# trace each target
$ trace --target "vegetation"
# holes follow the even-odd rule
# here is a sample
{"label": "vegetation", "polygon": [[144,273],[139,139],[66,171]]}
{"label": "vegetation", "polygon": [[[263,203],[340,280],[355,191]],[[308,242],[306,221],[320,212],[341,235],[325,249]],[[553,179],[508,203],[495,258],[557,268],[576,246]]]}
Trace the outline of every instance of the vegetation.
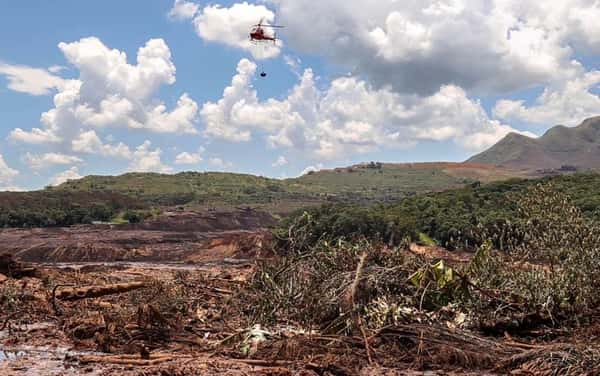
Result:
{"label": "vegetation", "polygon": [[439,191],[460,187],[480,181],[492,181],[512,176],[515,172],[487,167],[452,163],[390,164],[373,162],[342,169],[320,171],[297,178],[281,180],[242,174],[185,172],[173,175],[150,173],[131,173],[119,176],[91,176],[67,182],[58,187],[49,187],[42,191],[21,193],[5,192],[0,193],[0,227],[46,226],[61,226],[94,221],[138,221],[143,219],[147,212],[155,208],[178,206],[220,207],[229,208],[240,206],[249,206],[263,209],[276,214],[288,214],[297,209],[329,202],[348,202],[362,205],[380,202],[393,202],[422,192]]}
{"label": "vegetation", "polygon": [[[436,193],[425,194],[407,198],[396,203],[385,205],[381,204],[366,206],[336,204],[304,210],[292,216],[284,222],[278,232],[279,238],[290,241],[300,242],[304,248],[313,246],[320,240],[330,240],[342,237],[350,240],[362,237],[391,244],[398,244],[404,237],[418,242],[421,233],[427,235],[441,245],[450,248],[475,248],[481,245],[486,239],[490,239],[497,248],[505,249],[510,246],[511,241],[521,233],[523,224],[518,215],[518,202],[521,196],[538,183],[546,184],[551,183],[557,192],[569,196],[574,204],[587,219],[600,220],[600,174],[586,173],[543,178],[535,180],[515,179],[483,185],[473,184],[463,188]],[[287,233],[290,226],[293,236],[287,238]]]}
{"label": "vegetation", "polygon": [[[404,242],[393,248],[376,240],[356,238],[356,227],[342,237],[342,231],[320,237],[313,233],[314,226],[295,227],[302,221],[293,222],[275,260],[263,264],[254,275],[249,315],[260,323],[301,323],[302,327],[317,331],[324,336],[345,336],[348,342],[361,337],[369,360],[372,355],[370,345],[393,352],[399,346],[403,355],[426,360],[427,364],[456,364],[469,367],[495,367],[496,372],[523,363],[534,375],[549,370],[563,374],[597,374],[600,353],[595,345],[578,347],[566,342],[562,347],[530,346],[539,350],[511,356],[511,350],[476,334],[529,337],[589,324],[597,315],[600,299],[595,289],[600,283],[600,228],[592,218],[586,216],[551,182],[528,184],[514,196],[514,220],[521,224],[518,232],[511,232],[504,252],[493,251],[492,240],[483,228],[480,235],[484,240],[470,261],[451,263],[447,260],[411,253]],[[490,354],[508,360],[504,363],[494,363]],[[541,349],[559,353],[558,358]]]}
{"label": "vegetation", "polygon": [[354,166],[347,168],[314,172],[298,178],[280,180],[243,174],[221,173],[210,172],[206,173],[187,172],[171,175],[148,173],[131,173],[115,177],[89,176],[79,180],[70,181],[57,188],[60,190],[94,192],[115,192],[157,205],[183,205],[187,204],[230,205],[268,205],[277,206],[298,203],[302,204],[318,202],[347,202],[364,203],[393,201],[418,193],[456,188],[478,181],[492,181],[514,176],[515,172],[487,167],[452,163],[386,164],[372,162],[367,164]]}
{"label": "vegetation", "polygon": [[[396,165],[373,162],[344,169],[320,171],[294,179],[279,180],[240,174],[187,172],[174,175],[135,173],[114,177],[91,176],[37,192],[0,192],[0,227],[59,226],[115,219],[126,220],[123,216],[127,211],[139,211],[127,216],[134,222],[143,219],[148,211],[158,208],[176,206],[226,207],[250,206],[286,216],[295,210],[327,203],[336,208],[308,210],[313,219],[337,228],[316,229],[334,235],[355,233],[397,244],[404,235],[414,239],[421,232],[446,247],[472,247],[481,243],[482,239],[476,235],[478,225],[492,230],[510,220],[515,210],[515,203],[505,198],[508,193],[520,191],[535,181],[522,179],[505,179],[513,174],[509,171],[477,165],[434,163]],[[576,205],[588,216],[600,217],[599,174],[588,173],[542,179],[555,181],[557,189],[563,190],[573,198]]]}
{"label": "vegetation", "polygon": [[98,192],[70,192],[58,190],[46,190],[34,192],[0,192],[0,227],[38,227],[67,226],[75,224],[88,223],[95,221],[109,221],[122,210],[129,209],[143,209],[147,205],[123,195],[109,192],[104,193]]}

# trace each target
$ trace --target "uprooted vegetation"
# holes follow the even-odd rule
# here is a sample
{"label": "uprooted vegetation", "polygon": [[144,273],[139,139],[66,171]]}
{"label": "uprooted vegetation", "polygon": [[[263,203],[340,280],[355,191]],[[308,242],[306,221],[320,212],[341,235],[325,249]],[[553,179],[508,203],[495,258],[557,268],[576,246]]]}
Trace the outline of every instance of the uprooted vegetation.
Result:
{"label": "uprooted vegetation", "polygon": [[[250,314],[258,323],[293,323],[327,336],[341,336],[351,342],[362,338],[365,358],[390,367],[398,358],[389,358],[390,353],[426,368],[452,365],[465,367],[490,369],[499,364],[495,371],[507,371],[524,364],[534,372],[550,369],[559,374],[595,374],[599,372],[600,348],[596,345],[579,346],[571,344],[540,345],[537,341],[558,336],[568,328],[591,325],[598,312],[600,301],[596,289],[600,284],[600,228],[551,186],[537,185],[516,201],[519,227],[498,228],[507,242],[503,252],[495,251],[491,244],[499,236],[482,227],[481,236],[487,236],[468,263],[453,263],[410,253],[407,242],[382,242],[360,239],[345,240],[332,233],[319,232],[323,228],[310,226],[310,214],[304,214],[289,226],[287,236],[280,232],[281,255],[277,261],[265,264],[255,275],[252,285],[257,299]],[[495,336],[522,337],[521,342],[511,344]],[[368,220],[355,226],[371,226]],[[536,349],[523,353],[520,349]]]}
{"label": "uprooted vegetation", "polygon": [[[0,344],[17,346],[35,341],[63,342],[80,351],[60,360],[68,366],[102,370],[103,374],[160,375],[222,374],[236,369],[241,374],[289,374],[326,375],[383,374],[389,369],[433,370],[460,373],[595,375],[600,373],[599,321],[600,298],[594,289],[600,285],[600,228],[553,185],[536,185],[513,197],[510,219],[495,226],[472,226],[479,241],[468,257],[450,257],[456,254],[432,245],[415,250],[411,239],[423,231],[408,220],[402,224],[390,216],[381,222],[373,211],[343,211],[343,221],[334,207],[323,208],[325,215],[310,210],[292,219],[275,233],[275,243],[262,245],[273,257],[245,265],[155,269],[146,269],[142,266],[93,266],[48,270],[9,259],[1,272],[10,278],[0,284]],[[25,323],[51,323],[43,338]],[[11,334],[3,338],[4,328]]]}

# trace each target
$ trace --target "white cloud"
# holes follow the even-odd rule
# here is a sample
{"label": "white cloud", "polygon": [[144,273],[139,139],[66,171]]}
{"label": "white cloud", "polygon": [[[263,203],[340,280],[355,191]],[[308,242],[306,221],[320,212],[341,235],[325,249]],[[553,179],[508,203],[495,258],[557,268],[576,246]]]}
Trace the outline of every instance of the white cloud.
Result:
{"label": "white cloud", "polygon": [[84,162],[80,157],[74,156],[58,153],[47,153],[39,155],[35,155],[30,153],[27,153],[24,158],[25,163],[31,168],[35,170],[39,170],[47,168],[52,166],[59,165],[66,165]]}
{"label": "white cloud", "polygon": [[558,124],[570,126],[578,125],[583,120],[593,116],[597,116],[600,112],[600,97],[591,91],[600,87],[600,71],[590,71],[574,79],[559,83],[546,88],[533,104],[527,106],[523,100],[501,100],[497,102],[493,110],[494,117],[508,121],[520,121],[534,125],[547,126]]}
{"label": "white cloud", "polygon": [[168,16],[171,19],[177,20],[181,21],[191,19],[195,16],[199,9],[199,5],[185,0],[175,0],[174,4],[171,10],[169,11]]}
{"label": "white cloud", "polygon": [[117,144],[104,144],[93,129],[89,131],[85,131],[79,134],[72,142],[72,150],[76,152],[90,154],[98,154],[109,157],[115,157],[125,159],[129,159],[132,157],[132,153],[128,146],[120,142]]}
{"label": "white cloud", "polygon": [[279,156],[276,161],[272,163],[272,167],[282,167],[288,164],[289,163],[285,156]]}
{"label": "white cloud", "polygon": [[[264,24],[272,24],[275,17],[274,13],[263,5],[255,5],[244,2],[242,3],[237,3],[228,8],[217,5],[208,5],[195,17],[193,21],[197,34],[205,41],[221,43],[233,47],[242,49],[250,52],[257,59],[265,59],[276,57],[280,52],[282,42],[272,43],[262,42],[258,44],[252,43],[249,38],[249,34],[253,25],[258,23],[262,18]],[[268,33],[270,30],[264,30]]]}
{"label": "white cloud", "polygon": [[224,160],[218,157],[211,157],[213,158],[209,158],[208,162],[211,166],[222,169],[229,169],[233,167],[233,163]]}
{"label": "white cloud", "polygon": [[325,166],[321,163],[318,163],[320,164],[308,166],[301,172],[299,176],[302,176],[307,174],[311,172],[317,172],[323,169],[324,167]]}
{"label": "white cloud", "polygon": [[187,152],[183,152],[177,155],[176,157],[175,164],[182,165],[189,165],[196,164],[200,163],[203,159],[202,154],[204,152],[204,148],[200,147],[198,151],[193,153]]}
{"label": "white cloud", "polygon": [[16,191],[21,190],[13,185],[13,180],[18,174],[19,176],[19,171],[16,170],[9,167],[5,161],[3,155],[0,154],[0,190],[4,191],[7,190]]}
{"label": "white cloud", "polygon": [[447,84],[431,96],[401,95],[386,88],[377,89],[353,76],[334,79],[326,89],[317,88],[313,72],[309,69],[305,70],[299,82],[290,92],[287,98],[280,100],[271,99],[260,101],[251,81],[256,69],[256,64],[242,58],[230,86],[225,89],[222,97],[217,103],[207,102],[200,112],[206,126],[205,135],[236,142],[247,142],[256,134],[264,135],[271,147],[295,148],[312,154],[315,158],[333,160],[345,155],[367,153],[382,148],[403,148],[410,147],[421,141],[443,141],[450,140],[469,150],[480,150],[492,144],[514,129],[495,120],[491,120],[478,102],[469,98],[464,90],[457,86]]}
{"label": "white cloud", "polygon": [[530,0],[379,0],[366,3],[360,0],[334,0],[317,2],[310,0],[271,0],[278,9],[278,23],[286,25],[285,33],[286,43],[300,51],[323,55],[352,69],[356,74],[368,76],[373,84],[380,86],[392,85],[395,91],[431,95],[447,84],[484,92],[506,92],[550,83],[557,79],[572,78],[578,71],[570,62],[578,52],[600,51],[600,28],[594,20],[600,16],[600,2],[587,0],[569,0],[545,2]]}
{"label": "white cloud", "polygon": [[132,172],[148,172],[169,173],[173,171],[172,168],[164,164],[161,160],[162,151],[159,147],[151,151],[151,142],[147,140],[144,143],[137,147],[133,153],[132,160],[129,166],[128,170]]}
{"label": "white cloud", "polygon": [[52,91],[62,89],[67,81],[51,73],[57,73],[53,66],[47,69],[40,69],[17,65],[12,65],[0,62],[0,75],[5,75],[8,80],[8,88],[15,91],[37,96],[50,94]]}
{"label": "white cloud", "polygon": [[[59,47],[70,64],[79,70],[79,79],[66,81],[54,97],[54,107],[41,115],[42,127],[34,128],[29,131],[17,128],[11,132],[9,138],[16,141],[37,144],[56,143],[64,151],[73,150],[72,147],[84,148],[79,141],[83,133],[108,127],[122,127],[160,133],[198,133],[194,125],[197,119],[198,105],[186,94],[182,95],[176,105],[171,111],[167,110],[166,105],[155,97],[161,86],[174,84],[175,80],[175,67],[171,60],[171,52],[163,39],[151,39],[137,51],[137,65],[129,64],[125,53],[115,49],[109,49],[98,38],[93,37],[70,43],[60,43]],[[111,151],[104,148],[87,148],[86,152],[95,151],[105,154],[126,154],[124,147],[117,145],[121,151]]]}
{"label": "white cloud", "polygon": [[299,78],[302,76],[301,67],[302,63],[301,59],[297,57],[293,57],[289,55],[285,55],[284,54],[283,59],[285,63],[295,75]]}
{"label": "white cloud", "polygon": [[67,69],[67,67],[58,65],[54,65],[47,68],[50,73],[57,74],[61,72],[66,69]]}
{"label": "white cloud", "polygon": [[81,179],[83,176],[80,175],[77,167],[71,167],[70,169],[66,170],[55,175],[50,179],[49,184],[52,186],[57,186],[62,184],[70,180],[74,180]]}
{"label": "white cloud", "polygon": [[191,99],[187,93],[181,96],[177,103],[176,107],[173,111],[168,112],[164,104],[160,104],[153,109],[149,115],[147,124],[144,127],[158,133],[179,133],[194,134],[198,133],[194,126],[197,119],[198,107],[197,103]]}
{"label": "white cloud", "polygon": [[62,140],[58,136],[48,129],[33,128],[31,131],[26,131],[20,128],[15,128],[10,132],[9,139],[30,144],[45,144],[58,143]]}

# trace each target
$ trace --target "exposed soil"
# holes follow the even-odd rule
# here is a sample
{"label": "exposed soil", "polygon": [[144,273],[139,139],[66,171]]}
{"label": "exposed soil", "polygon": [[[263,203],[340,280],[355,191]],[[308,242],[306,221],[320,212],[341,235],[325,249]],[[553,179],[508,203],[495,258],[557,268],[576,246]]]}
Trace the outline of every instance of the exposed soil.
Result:
{"label": "exposed soil", "polygon": [[[542,367],[527,359],[539,359],[539,354],[576,354],[578,338],[595,341],[600,334],[599,325],[589,325],[585,333],[545,332],[536,339],[513,338],[509,336],[488,337],[424,323],[384,329],[367,339],[362,337],[323,335],[293,322],[281,323],[267,329],[252,319],[252,308],[245,297],[260,259],[271,256],[265,229],[273,219],[251,211],[241,210],[229,214],[168,213],[154,222],[139,225],[117,226],[101,225],[51,229],[3,230],[0,234],[0,254],[6,250],[13,256],[0,258],[7,266],[0,278],[0,369],[0,375],[371,375],[485,375],[500,374],[533,375]],[[469,261],[470,254],[449,252],[443,248],[412,245],[411,251],[432,260],[443,259],[451,263],[463,263]]]}
{"label": "exposed soil", "polygon": [[[326,338],[312,340],[303,333],[291,328],[280,328],[275,338],[268,334],[265,344],[244,340],[249,335],[248,324],[240,315],[230,315],[241,308],[232,306],[240,303],[236,298],[237,291],[247,284],[254,267],[252,263],[237,265],[198,265],[184,271],[167,265],[157,268],[149,264],[126,264],[117,262],[90,268],[73,264],[70,268],[44,266],[45,280],[34,278],[10,279],[1,286],[4,291],[14,291],[26,303],[17,308],[16,315],[0,315],[3,329],[0,333],[0,374],[5,375],[316,375],[476,375],[485,373],[456,370],[436,371],[410,370],[414,365],[399,360],[387,359],[385,363],[396,363],[393,368],[374,365],[361,367],[354,345],[330,343],[328,350]],[[88,285],[92,284],[142,281],[157,287],[70,302],[52,299],[52,289],[45,285],[49,280],[60,285]],[[165,309],[173,299],[189,299],[172,290],[178,284],[184,284],[198,302],[193,318],[173,314]],[[244,350],[245,343],[249,343],[250,350]],[[58,292],[69,287],[57,287]]]}
{"label": "exposed soil", "polygon": [[108,262],[112,261],[161,262],[198,262],[217,261],[226,258],[248,258],[258,256],[254,253],[261,248],[265,233],[262,229],[274,224],[275,218],[266,213],[250,210],[240,210],[233,212],[167,212],[156,219],[142,224],[128,225],[110,225],[106,224],[74,226],[68,228],[0,229],[0,253],[7,252],[24,261],[39,262]]}

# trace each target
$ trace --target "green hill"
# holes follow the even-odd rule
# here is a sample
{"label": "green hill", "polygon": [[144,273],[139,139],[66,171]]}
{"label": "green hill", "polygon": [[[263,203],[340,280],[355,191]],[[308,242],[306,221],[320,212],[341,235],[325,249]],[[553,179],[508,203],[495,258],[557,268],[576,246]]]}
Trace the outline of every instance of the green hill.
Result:
{"label": "green hill", "polygon": [[118,176],[90,176],[67,182],[57,187],[31,192],[0,192],[0,227],[41,226],[57,226],[115,219],[140,218],[153,212],[158,208],[181,206],[194,209],[251,207],[279,215],[285,215],[299,208],[317,205],[327,202],[361,204],[393,202],[421,193],[444,191],[475,183],[501,180],[520,175],[513,171],[488,165],[452,163],[385,164],[373,162],[344,168],[314,172],[297,178],[281,180],[244,174],[208,172],[185,172],[171,175],[152,173],[130,173]]}
{"label": "green hill", "polygon": [[438,191],[459,187],[478,181],[488,182],[516,176],[513,171],[488,166],[454,163],[385,164],[373,162],[344,168],[314,172],[297,178],[281,180],[244,174],[187,172],[171,175],[151,173],[131,173],[119,176],[90,176],[77,180],[66,182],[53,190],[76,192],[112,192],[132,197],[150,204],[165,206],[194,204],[198,205],[219,206],[241,205],[271,207],[275,210],[283,212],[304,205],[328,201],[361,202],[393,201],[416,193]]}
{"label": "green hill", "polygon": [[[484,239],[492,239],[496,246],[502,248],[505,237],[521,234],[516,221],[519,216],[517,201],[539,183],[552,186],[552,191],[565,195],[588,219],[600,221],[600,173],[579,173],[567,175],[550,176],[534,179],[513,179],[481,185],[470,185],[456,189],[417,195],[390,204],[360,205],[343,204],[322,206],[308,209],[311,215],[306,216],[301,213],[288,218],[280,228],[282,239],[287,235],[288,225],[295,224],[294,229],[305,237],[305,241],[299,242],[308,247],[323,239],[332,239],[343,237],[348,239],[365,237],[390,243],[399,242],[406,237],[416,241],[434,241],[441,245],[452,248],[470,248],[481,244]],[[498,231],[505,227],[508,232]],[[485,234],[494,234],[499,235],[489,237]]]}
{"label": "green hill", "polygon": [[510,134],[489,149],[469,159],[467,163],[480,163],[498,165],[512,169],[535,170],[584,170],[600,168],[600,116],[585,120],[580,126],[570,128],[560,125],[552,128],[539,138],[532,138],[514,133]]}

